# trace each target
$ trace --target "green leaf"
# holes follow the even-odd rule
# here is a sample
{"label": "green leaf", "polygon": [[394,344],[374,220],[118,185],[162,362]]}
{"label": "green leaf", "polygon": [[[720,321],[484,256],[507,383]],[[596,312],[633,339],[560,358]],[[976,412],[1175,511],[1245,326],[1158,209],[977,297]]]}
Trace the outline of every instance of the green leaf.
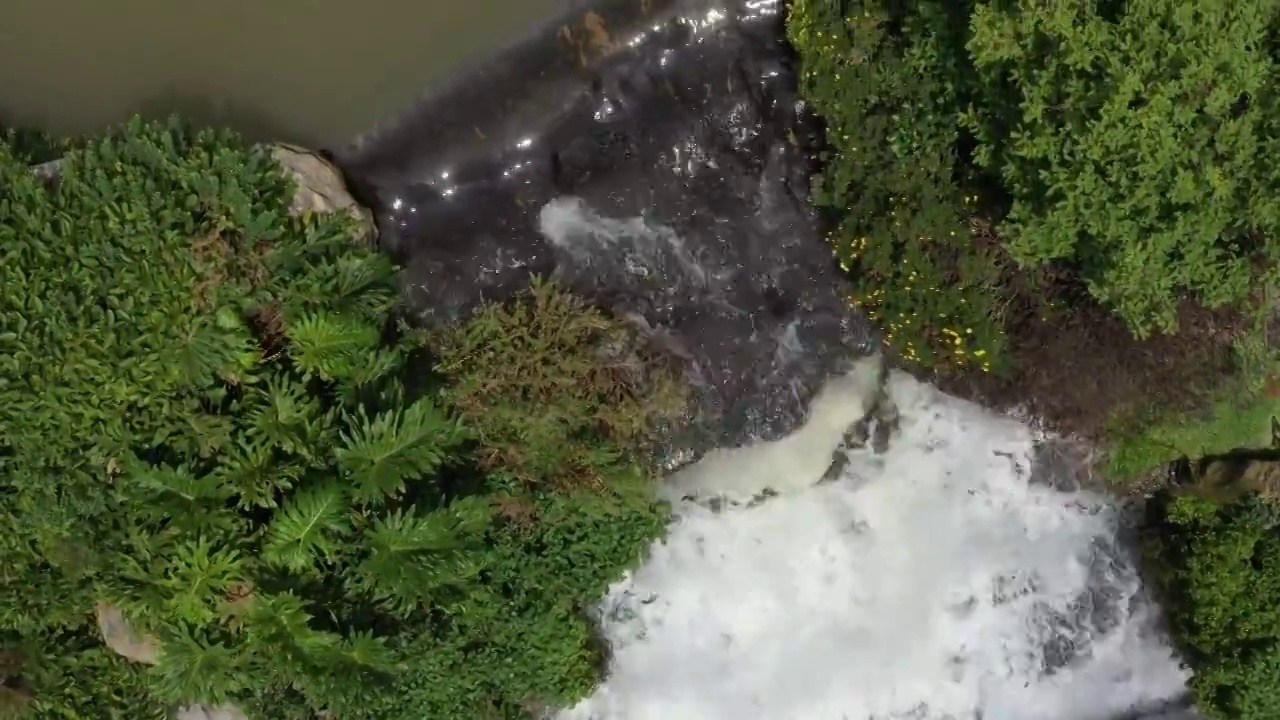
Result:
{"label": "green leaf", "polygon": [[380,335],[379,328],[361,320],[330,312],[326,313],[310,313],[289,322],[286,333],[291,345],[291,357],[296,367],[304,372],[326,380],[350,377],[369,354],[376,350]]}
{"label": "green leaf", "polygon": [[270,564],[299,573],[313,571],[318,563],[336,557],[339,539],[350,531],[348,516],[349,506],[346,496],[335,482],[299,490],[274,517],[267,531],[263,546],[263,557]]}
{"label": "green leaf", "polygon": [[434,472],[446,461],[448,454],[465,439],[466,434],[458,422],[450,418],[427,399],[420,399],[403,410],[393,409],[377,414],[371,419],[360,410],[350,418],[353,427],[341,433],[341,443],[336,453],[339,466],[351,485],[353,498],[358,502],[369,503],[380,502],[403,491],[406,482],[424,477]]}

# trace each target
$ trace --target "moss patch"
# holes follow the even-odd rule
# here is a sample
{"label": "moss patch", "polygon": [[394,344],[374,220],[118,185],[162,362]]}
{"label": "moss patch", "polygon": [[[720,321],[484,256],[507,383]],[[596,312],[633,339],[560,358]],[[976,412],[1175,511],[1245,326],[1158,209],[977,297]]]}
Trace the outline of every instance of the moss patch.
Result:
{"label": "moss patch", "polygon": [[1106,473],[1116,484],[1127,484],[1180,458],[1198,458],[1244,448],[1266,447],[1271,444],[1272,418],[1280,417],[1280,362],[1267,341],[1265,333],[1258,333],[1237,344],[1233,350],[1235,372],[1221,378],[1218,384],[1205,393],[1198,412],[1176,412],[1156,404],[1148,404],[1135,410],[1122,409],[1113,415],[1106,434],[1109,450],[1105,466]]}
{"label": "moss patch", "polygon": [[1106,468],[1108,476],[1119,482],[1134,478],[1180,457],[1194,458],[1222,453],[1238,448],[1266,446],[1270,442],[1270,418],[1280,416],[1280,399],[1267,396],[1256,396],[1252,398],[1229,398],[1216,402],[1208,412],[1196,417],[1186,416],[1151,423],[1128,434],[1119,432],[1109,450]]}

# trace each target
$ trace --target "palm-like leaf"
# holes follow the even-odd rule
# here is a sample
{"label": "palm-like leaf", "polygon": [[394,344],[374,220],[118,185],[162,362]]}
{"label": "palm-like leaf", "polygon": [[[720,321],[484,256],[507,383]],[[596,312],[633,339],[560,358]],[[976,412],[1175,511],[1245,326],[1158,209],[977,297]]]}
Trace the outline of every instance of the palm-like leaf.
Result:
{"label": "palm-like leaf", "polygon": [[279,461],[270,443],[249,440],[233,445],[223,454],[212,474],[229,494],[237,497],[237,504],[242,508],[273,508],[277,506],[277,493],[290,489],[298,480],[304,469],[293,463]]}
{"label": "palm-like leaf", "polygon": [[273,445],[287,452],[312,460],[315,454],[314,449],[321,443],[330,418],[322,411],[318,399],[313,395],[308,394],[304,385],[280,373],[276,373],[269,377],[265,386],[258,391],[256,403],[249,415],[249,434],[258,443]]}
{"label": "palm-like leaf", "polygon": [[286,334],[291,344],[290,354],[295,366],[303,372],[327,380],[347,378],[378,345],[380,338],[380,329],[372,324],[334,312],[308,313],[290,322]]}
{"label": "palm-like leaf", "polygon": [[348,516],[349,503],[341,490],[334,482],[300,490],[274,517],[267,532],[263,547],[263,557],[270,564],[300,573],[314,568],[318,559],[329,558],[336,554],[339,546],[338,538],[350,531]]}
{"label": "palm-like leaf", "polygon": [[369,594],[392,611],[403,616],[410,614],[442,589],[469,584],[479,575],[483,565],[469,551],[491,519],[491,513],[487,499],[470,498],[456,502],[447,508],[426,514],[397,511],[375,520],[368,532],[366,539],[370,554],[355,570],[350,582],[353,589]]}
{"label": "palm-like leaf", "polygon": [[353,427],[350,432],[342,432],[342,444],[336,452],[340,468],[351,481],[354,500],[361,502],[377,502],[402,491],[406,481],[420,478],[434,472],[445,462],[448,452],[456,447],[466,437],[463,428],[426,399],[421,399],[404,409],[383,412],[370,419],[360,410],[351,418]]}
{"label": "palm-like leaf", "polygon": [[156,668],[156,688],[162,696],[174,703],[201,702],[216,705],[229,702],[237,692],[252,685],[255,679],[250,675],[246,657],[235,648],[219,643],[198,639],[192,629],[177,625],[162,636],[162,661]]}

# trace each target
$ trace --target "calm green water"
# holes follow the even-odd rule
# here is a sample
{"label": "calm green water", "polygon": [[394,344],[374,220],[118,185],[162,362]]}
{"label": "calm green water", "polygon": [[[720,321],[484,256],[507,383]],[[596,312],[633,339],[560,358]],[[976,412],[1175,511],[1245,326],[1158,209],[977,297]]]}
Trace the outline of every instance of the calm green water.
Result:
{"label": "calm green water", "polygon": [[200,122],[229,124],[258,139],[276,138],[316,145],[340,144],[405,106],[461,66],[472,63],[549,19],[564,0],[23,0],[0,0],[0,118],[10,123],[37,124],[56,132],[81,132],[122,120],[135,112],[159,116],[178,111]]}

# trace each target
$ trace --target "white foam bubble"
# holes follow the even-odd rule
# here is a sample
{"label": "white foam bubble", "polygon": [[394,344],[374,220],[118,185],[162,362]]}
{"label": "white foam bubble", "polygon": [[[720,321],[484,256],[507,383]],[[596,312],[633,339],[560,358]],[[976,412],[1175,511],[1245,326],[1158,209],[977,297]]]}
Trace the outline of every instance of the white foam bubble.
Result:
{"label": "white foam bubble", "polygon": [[[838,438],[821,418],[857,417],[865,406],[853,374],[844,388],[817,405],[807,438],[724,455],[680,480],[682,490],[753,492],[764,483],[792,490],[761,504],[715,512],[700,504],[682,503],[668,539],[655,545],[646,564],[612,588],[601,607],[604,631],[615,650],[609,679],[593,696],[557,716],[565,720],[1103,720],[1132,706],[1179,696],[1186,678],[1166,645],[1146,632],[1150,620],[1133,569],[1107,552],[1118,526],[1115,511],[1098,496],[1062,493],[1027,481],[1033,439],[1028,426],[940,394],[904,375],[892,375],[888,391],[901,412],[900,429],[884,455],[859,450],[837,482],[815,486],[814,467],[825,466]],[[1073,662],[1048,674],[1056,648],[1075,647]]]}

